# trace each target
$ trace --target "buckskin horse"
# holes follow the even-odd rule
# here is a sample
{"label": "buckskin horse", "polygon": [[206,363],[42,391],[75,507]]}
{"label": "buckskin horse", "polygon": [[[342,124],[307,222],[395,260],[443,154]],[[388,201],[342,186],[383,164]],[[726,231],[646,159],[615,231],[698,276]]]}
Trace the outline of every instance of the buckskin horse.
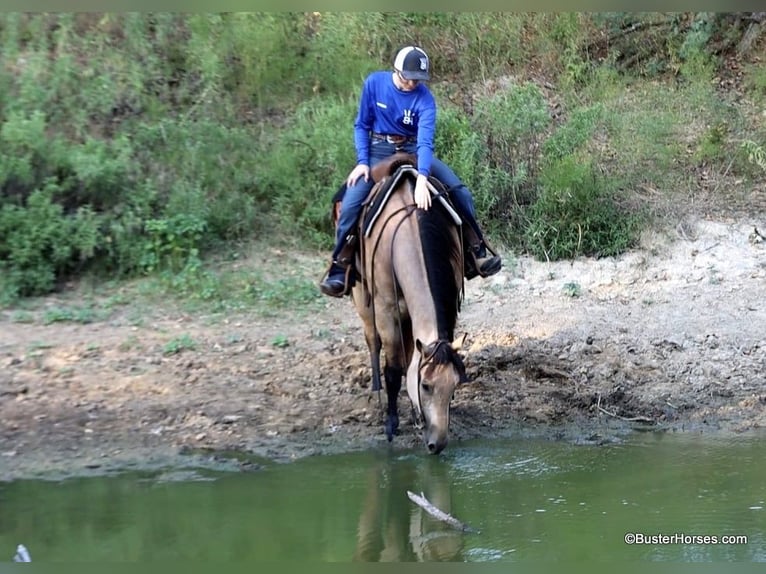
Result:
{"label": "buckskin horse", "polygon": [[436,196],[429,210],[418,209],[414,202],[414,187],[417,174],[415,156],[397,154],[373,168],[372,176],[378,182],[364,208],[357,227],[358,246],[354,258],[357,277],[350,277],[352,299],[364,326],[364,333],[370,356],[373,392],[381,389],[381,349],[385,357],[384,377],[387,402],[385,432],[390,442],[399,427],[397,400],[405,373],[407,392],[411,401],[416,424],[422,426],[425,444],[431,453],[438,454],[447,446],[451,399],[458,384],[467,380],[463,361],[452,342],[463,291],[463,251],[459,218],[449,205],[443,193]]}

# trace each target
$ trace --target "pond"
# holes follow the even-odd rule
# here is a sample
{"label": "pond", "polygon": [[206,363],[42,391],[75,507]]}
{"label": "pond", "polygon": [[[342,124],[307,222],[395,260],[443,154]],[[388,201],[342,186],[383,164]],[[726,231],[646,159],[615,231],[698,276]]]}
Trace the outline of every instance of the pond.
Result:
{"label": "pond", "polygon": [[[527,439],[454,443],[439,457],[393,447],[339,456],[311,457],[287,464],[263,463],[257,471],[240,473],[185,469],[61,480],[24,480],[0,484],[0,560],[9,560],[22,542],[34,561],[233,560],[244,562],[309,560],[314,561],[453,561],[473,562],[578,561],[766,561],[766,442],[759,436],[716,438],[704,435],[637,433],[614,444],[599,445]],[[432,517],[408,498],[407,491],[422,493],[435,506],[479,531],[463,533]]]}

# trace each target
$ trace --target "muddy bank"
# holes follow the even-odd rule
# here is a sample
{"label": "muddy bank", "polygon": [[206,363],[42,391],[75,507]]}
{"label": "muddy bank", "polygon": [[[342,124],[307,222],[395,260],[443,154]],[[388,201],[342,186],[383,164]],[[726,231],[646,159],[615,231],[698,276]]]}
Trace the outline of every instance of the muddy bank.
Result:
{"label": "muddy bank", "polygon": [[[505,256],[506,267],[495,277],[469,281],[458,329],[468,334],[464,352],[470,383],[459,388],[453,406],[452,441],[480,437],[532,435],[579,441],[611,441],[634,428],[690,432],[757,432],[766,425],[766,247],[752,231],[759,221],[686,221],[683,233],[645,236],[641,248],[616,258],[549,263]],[[321,311],[299,309],[270,318],[237,315],[224,318],[148,309],[139,325],[126,308],[90,324],[21,322],[15,310],[4,310],[0,321],[0,481],[31,476],[56,476],[186,464],[246,470],[257,468],[263,458],[284,461],[307,455],[386,446],[378,397],[370,394],[368,364],[359,321],[348,300],[324,299]],[[420,444],[409,418],[408,398],[401,394],[402,425],[396,448]],[[325,265],[322,255],[302,255],[305,277],[319,278]],[[185,334],[195,347],[168,354],[168,344]],[[50,298],[49,305],[57,305],[72,293]]]}

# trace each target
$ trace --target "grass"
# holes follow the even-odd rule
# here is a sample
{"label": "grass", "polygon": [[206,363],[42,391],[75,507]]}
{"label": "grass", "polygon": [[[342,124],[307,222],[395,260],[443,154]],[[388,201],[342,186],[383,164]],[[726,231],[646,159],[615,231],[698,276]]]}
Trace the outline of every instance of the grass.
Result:
{"label": "grass", "polygon": [[280,334],[272,338],[271,345],[280,348],[284,348],[289,346],[290,344],[289,340],[287,336],[282,334]]}
{"label": "grass", "polygon": [[18,309],[13,311],[10,315],[10,321],[14,323],[25,323],[30,324],[35,322],[35,316],[32,312],[25,309]]}
{"label": "grass", "polygon": [[[153,276],[101,285],[95,289],[88,280],[54,296],[23,299],[6,309],[7,321],[19,324],[51,325],[58,323],[90,324],[108,321],[139,328],[157,320],[157,309],[168,315],[182,313],[193,314],[215,324],[233,315],[263,317],[295,316],[299,321],[326,308],[326,301],[316,286],[324,265],[316,257],[294,250],[289,252],[256,243],[240,247],[240,254],[237,258],[221,257],[205,261],[193,275],[181,272],[174,279],[167,275]],[[184,350],[184,341],[176,341],[169,347]],[[242,335],[232,335],[232,343],[242,340]],[[127,349],[139,342],[132,340],[125,343]],[[199,291],[201,284],[206,290]]]}
{"label": "grass", "polygon": [[568,282],[563,285],[563,291],[565,295],[572,298],[576,298],[580,296],[582,292],[581,286],[576,282]]}
{"label": "grass", "polygon": [[163,355],[171,355],[178,354],[184,351],[189,351],[197,349],[197,344],[189,334],[183,334],[170,340],[163,347]]}
{"label": "grass", "polygon": [[27,351],[33,354],[38,351],[52,348],[55,346],[51,343],[42,341],[34,341],[28,344]]}
{"label": "grass", "polygon": [[122,352],[128,352],[134,350],[140,349],[144,346],[140,342],[139,338],[135,335],[131,335],[118,345],[118,349]]}
{"label": "grass", "polygon": [[98,311],[92,307],[87,306],[85,307],[53,307],[43,312],[41,320],[43,324],[47,325],[52,323],[63,322],[69,322],[83,324],[93,323],[98,319],[99,315]]}

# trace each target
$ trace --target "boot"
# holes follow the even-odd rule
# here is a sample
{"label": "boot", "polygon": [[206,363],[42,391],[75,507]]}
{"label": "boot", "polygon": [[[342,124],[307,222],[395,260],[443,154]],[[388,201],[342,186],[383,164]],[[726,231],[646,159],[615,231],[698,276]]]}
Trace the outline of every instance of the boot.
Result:
{"label": "boot", "polygon": [[337,263],[333,262],[329,269],[325,278],[320,282],[319,287],[321,292],[326,295],[336,297],[343,297],[345,293],[346,273],[346,269]]}
{"label": "boot", "polygon": [[495,274],[501,269],[502,265],[501,258],[497,255],[489,255],[487,252],[486,245],[482,242],[474,251],[478,272],[482,277],[486,277]]}

